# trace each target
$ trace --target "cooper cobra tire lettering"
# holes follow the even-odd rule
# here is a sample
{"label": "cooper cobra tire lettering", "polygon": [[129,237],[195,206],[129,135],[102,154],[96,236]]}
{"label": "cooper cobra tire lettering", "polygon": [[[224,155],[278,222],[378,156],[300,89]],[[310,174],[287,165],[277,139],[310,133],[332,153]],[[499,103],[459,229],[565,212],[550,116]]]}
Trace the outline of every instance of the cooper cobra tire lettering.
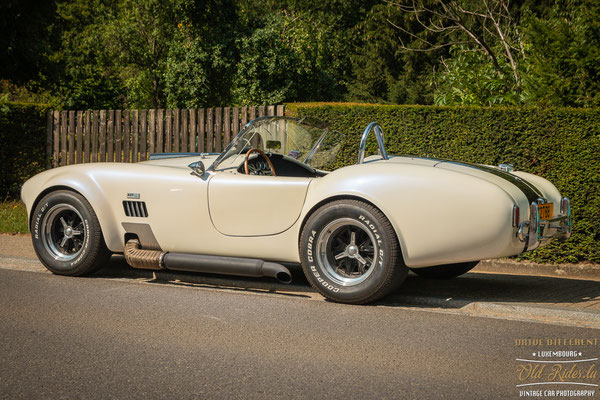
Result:
{"label": "cooper cobra tire lettering", "polygon": [[[307,220],[301,233],[299,248],[303,270],[308,280],[315,289],[325,297],[334,301],[355,304],[368,303],[382,297],[399,286],[406,277],[408,270],[401,258],[397,239],[391,224],[379,210],[369,204],[356,200],[337,200],[319,207]],[[357,232],[357,244],[364,245],[367,234],[372,244],[371,251],[375,251],[375,262],[361,272],[355,268],[349,272],[343,264],[332,264],[334,247],[333,243],[342,237],[336,232],[343,232],[346,226],[351,227],[350,231],[346,230],[344,244],[348,245],[350,232]],[[338,243],[335,248],[336,254],[344,249]],[[359,254],[367,254],[368,250],[360,249]]]}

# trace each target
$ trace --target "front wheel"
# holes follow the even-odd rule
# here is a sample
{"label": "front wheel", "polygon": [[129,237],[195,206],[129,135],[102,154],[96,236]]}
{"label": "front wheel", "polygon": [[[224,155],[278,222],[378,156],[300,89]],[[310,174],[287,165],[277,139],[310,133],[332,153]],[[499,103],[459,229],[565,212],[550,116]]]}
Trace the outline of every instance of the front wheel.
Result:
{"label": "front wheel", "polygon": [[45,196],[37,205],[32,215],[31,228],[33,246],[41,262],[51,271],[59,275],[79,276],[92,273],[108,263],[111,254],[105,244],[97,217],[88,201],[78,193],[62,190],[53,192]]}
{"label": "front wheel", "polygon": [[452,264],[448,264],[429,267],[421,268],[411,268],[411,271],[420,276],[424,278],[435,279],[449,279],[457,277],[466,273],[475,267],[480,261],[471,261],[473,262],[468,262]]}
{"label": "front wheel", "polygon": [[390,222],[378,209],[366,203],[355,200],[338,200],[324,205],[315,211],[307,221],[302,231],[299,249],[304,272],[311,285],[325,297],[333,301],[352,304],[363,304],[380,299],[394,290],[405,280],[408,270],[402,259],[396,235]]}

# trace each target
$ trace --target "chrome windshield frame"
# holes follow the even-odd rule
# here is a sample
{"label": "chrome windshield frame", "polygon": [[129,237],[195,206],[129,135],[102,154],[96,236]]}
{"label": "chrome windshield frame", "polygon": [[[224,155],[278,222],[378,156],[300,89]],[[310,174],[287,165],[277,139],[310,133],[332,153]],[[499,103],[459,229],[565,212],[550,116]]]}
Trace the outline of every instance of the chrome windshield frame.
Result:
{"label": "chrome windshield frame", "polygon": [[[285,116],[265,116],[256,118],[246,124],[229,144],[225,148],[215,160],[207,169],[206,171],[212,172],[216,171],[216,169],[224,159],[229,150],[238,143],[240,139],[244,136],[249,129],[267,121],[277,120],[292,121],[301,125],[306,118],[297,118]],[[314,155],[318,150],[320,146],[329,132],[328,128],[323,128],[324,132],[315,143],[303,163],[308,164]]]}
{"label": "chrome windshield frame", "polygon": [[[257,124],[257,122],[261,122],[267,120],[277,118],[279,118],[275,116],[267,116],[263,117],[259,117],[254,119],[246,124],[240,131],[236,136],[225,148],[215,160],[208,168],[207,171],[214,172],[219,165],[223,160],[225,156],[230,149],[237,144],[237,143],[242,137],[250,127]],[[284,117],[278,117],[281,118],[286,118]]]}

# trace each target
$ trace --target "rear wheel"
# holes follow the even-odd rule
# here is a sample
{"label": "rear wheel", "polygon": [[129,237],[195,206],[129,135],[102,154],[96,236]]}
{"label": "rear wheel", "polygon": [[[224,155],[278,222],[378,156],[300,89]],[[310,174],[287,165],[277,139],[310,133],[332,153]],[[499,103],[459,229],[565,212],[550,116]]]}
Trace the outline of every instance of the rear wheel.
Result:
{"label": "rear wheel", "polygon": [[452,264],[448,264],[422,268],[411,268],[411,271],[420,276],[425,278],[436,279],[449,279],[457,277],[466,273],[475,267],[480,261],[472,261],[474,262],[469,262]]}
{"label": "rear wheel", "polygon": [[32,215],[31,227],[33,246],[41,262],[51,271],[59,275],[79,276],[93,273],[108,263],[111,253],[106,247],[97,217],[88,201],[82,196],[74,192],[62,190],[53,192],[45,196],[38,204]]}
{"label": "rear wheel", "polygon": [[301,234],[300,253],[304,272],[311,285],[326,298],[338,302],[356,304],[372,302],[386,295],[398,287],[406,278],[408,271],[402,260],[398,243],[394,230],[387,218],[375,207],[357,200],[340,200],[326,204],[315,211],[307,221]]}

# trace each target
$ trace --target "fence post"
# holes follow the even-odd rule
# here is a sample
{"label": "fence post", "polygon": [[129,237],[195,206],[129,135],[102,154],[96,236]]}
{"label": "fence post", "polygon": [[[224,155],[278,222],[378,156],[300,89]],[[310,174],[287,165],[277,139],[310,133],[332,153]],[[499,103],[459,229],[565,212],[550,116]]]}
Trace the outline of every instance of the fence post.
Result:
{"label": "fence post", "polygon": [[200,108],[199,110],[198,108],[198,151],[201,152],[205,152],[205,110],[204,108]]}
{"label": "fence post", "polygon": [[216,108],[215,109],[215,150],[220,153],[222,150],[222,108],[218,107]]}
{"label": "fence post", "polygon": [[158,109],[157,114],[157,149],[156,149],[158,153],[162,153],[164,150],[163,144],[164,132],[164,110],[162,109]]}
{"label": "fence post", "polygon": [[116,110],[115,115],[115,162],[122,162],[122,152],[121,148],[122,142],[122,110]]}
{"label": "fence post", "polygon": [[197,110],[195,109],[190,109],[189,112],[189,151],[191,152],[195,152],[196,150],[196,116]]}
{"label": "fence post", "polygon": [[125,110],[124,121],[124,126],[123,149],[123,161],[129,164],[130,160],[130,118],[131,110]]}
{"label": "fence post", "polygon": [[189,110],[187,109],[182,109],[181,112],[181,125],[180,136],[181,138],[179,151],[183,152],[187,152],[188,136],[188,118]]}
{"label": "fence post", "polygon": [[141,127],[140,128],[141,132],[140,141],[140,161],[145,161],[147,158],[147,110],[143,109],[145,110],[141,110],[140,123]]}
{"label": "fence post", "polygon": [[106,158],[106,110],[101,110],[100,113],[99,139],[99,162],[105,162]]}
{"label": "fence post", "polygon": [[225,147],[230,143],[231,139],[231,132],[230,111],[230,107],[226,107],[222,110],[224,110],[224,142],[223,147]]}
{"label": "fence post", "polygon": [[91,159],[93,163],[98,161],[98,147],[99,115],[99,110],[94,110],[92,114],[92,155]]}
{"label": "fence post", "polygon": [[239,131],[239,125],[240,121],[239,120],[239,107],[234,107],[233,110],[233,114],[232,131],[233,137],[236,137]]}
{"label": "fence post", "polygon": [[150,111],[149,109],[149,154],[151,154],[155,152],[155,146],[156,124],[156,111],[155,109],[151,109]]}
{"label": "fence post", "polygon": [[132,122],[130,135],[132,143],[132,149],[131,162],[135,163],[138,161],[139,149],[139,110],[132,110],[131,119],[132,117]]}
{"label": "fence post", "polygon": [[83,111],[77,111],[76,120],[76,163],[83,163],[82,143],[83,139]]}
{"label": "fence post", "polygon": [[91,155],[90,151],[91,129],[91,112],[92,111],[89,110],[85,111],[85,124],[84,133],[85,137],[84,146],[85,162],[88,163],[90,162],[90,155]]}
{"label": "fence post", "polygon": [[214,130],[213,121],[213,108],[208,108],[207,111],[207,152],[210,152],[209,153],[213,152],[213,139],[214,141],[213,134]]}
{"label": "fence post", "polygon": [[175,152],[179,152],[180,150],[180,110],[176,108],[173,112],[173,128],[174,144],[173,148]]}
{"label": "fence post", "polygon": [[114,146],[114,110],[109,110],[108,114],[107,131],[107,157],[106,161],[113,162]]}
{"label": "fence post", "polygon": [[165,144],[165,152],[168,152],[167,153],[171,152],[172,136],[172,110],[167,108],[166,113],[166,126],[164,142]]}
{"label": "fence post", "polygon": [[51,161],[52,163],[52,125],[53,119],[51,110],[47,110],[46,115],[47,119],[46,126],[46,169],[50,169],[52,166]]}

